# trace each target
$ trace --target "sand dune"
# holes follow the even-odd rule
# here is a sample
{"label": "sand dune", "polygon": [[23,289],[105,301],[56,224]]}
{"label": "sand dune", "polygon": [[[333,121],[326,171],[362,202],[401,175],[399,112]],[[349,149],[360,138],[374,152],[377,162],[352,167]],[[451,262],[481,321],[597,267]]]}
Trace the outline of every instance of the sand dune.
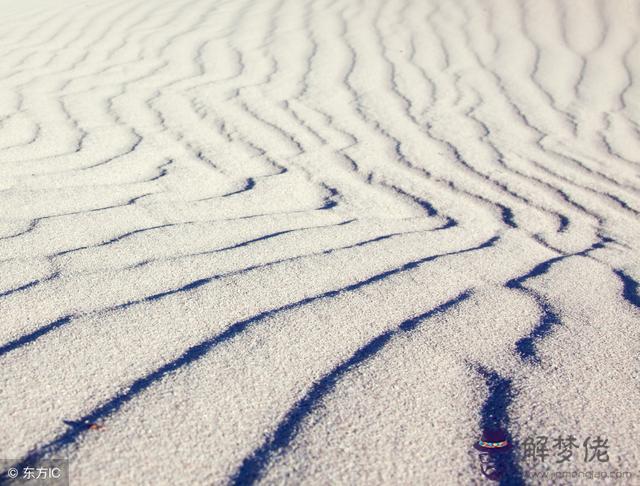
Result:
{"label": "sand dune", "polygon": [[[640,341],[640,2],[633,0],[459,0],[217,0],[0,1],[0,274],[1,458],[18,467],[53,457],[69,457],[71,484],[468,484],[485,482],[473,444],[489,429],[502,429],[514,444],[502,484],[539,484],[531,473],[582,470],[632,472],[640,483],[639,409]],[[610,461],[584,463],[581,448],[571,464],[533,463],[522,454],[526,437],[543,436],[607,437]]]}

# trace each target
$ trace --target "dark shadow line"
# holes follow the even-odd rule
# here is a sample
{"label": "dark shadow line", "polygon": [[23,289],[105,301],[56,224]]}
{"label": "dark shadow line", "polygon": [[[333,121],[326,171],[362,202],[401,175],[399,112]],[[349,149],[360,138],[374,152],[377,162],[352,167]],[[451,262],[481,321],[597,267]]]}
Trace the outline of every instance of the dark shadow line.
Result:
{"label": "dark shadow line", "polygon": [[527,360],[536,364],[540,363],[540,358],[536,355],[535,342],[544,338],[552,332],[554,326],[562,323],[559,316],[549,303],[539,299],[535,299],[542,310],[542,314],[536,326],[531,331],[528,336],[523,337],[516,342],[516,350],[522,360]]}
{"label": "dark shadow line", "polygon": [[[193,363],[200,359],[218,345],[234,338],[256,323],[285,311],[291,310],[325,298],[334,297],[344,293],[356,290],[382,280],[387,277],[416,268],[424,263],[448,256],[462,254],[493,246],[501,237],[495,236],[477,246],[443,254],[434,255],[404,264],[400,267],[392,269],[339,289],[329,291],[272,309],[262,312],[244,320],[236,322],[221,333],[190,347],[175,359],[163,365],[152,372],[134,381],[129,387],[118,392],[106,402],[75,422],[95,423],[118,411],[121,407],[136,397],[152,385],[160,380],[166,375]],[[75,442],[84,433],[83,429],[73,428],[65,432],[31,452],[15,466],[19,470],[23,467],[35,463],[47,455]],[[200,286],[207,282],[201,281]]]}
{"label": "dark shadow line", "polygon": [[630,276],[620,269],[614,269],[614,273],[619,277],[623,284],[623,291],[622,295],[625,300],[636,307],[640,308],[640,300],[639,283]]}
{"label": "dark shadow line", "polygon": [[1,293],[0,294],[0,298],[8,296],[14,293],[26,290],[39,284],[43,281],[41,280],[34,280],[15,288],[11,289],[10,289]]}
{"label": "dark shadow line", "polygon": [[220,252],[239,248],[261,241],[270,239],[281,235],[288,234],[294,232],[300,231],[302,229],[308,229],[306,228],[297,228],[295,229],[283,230],[248,240],[225,247],[213,251],[216,252]]}
{"label": "dark shadow line", "polygon": [[395,329],[389,330],[375,337],[355,352],[351,357],[334,368],[313,384],[303,398],[293,405],[268,439],[244,459],[236,473],[232,476],[230,483],[234,485],[250,485],[259,480],[274,455],[288,448],[295,436],[299,433],[302,423],[312,412],[318,408],[324,398],[332,392],[335,386],[348,372],[371,358],[379,352],[398,334],[412,331],[423,321],[437,314],[445,312],[471,296],[472,292],[467,290],[456,297],[420,315],[403,322]]}
{"label": "dark shadow line", "polygon": [[31,343],[43,335],[48,333],[69,323],[73,319],[74,315],[67,315],[51,323],[41,327],[30,333],[22,336],[1,346],[0,347],[0,357],[16,349]]}
{"label": "dark shadow line", "polygon": [[0,293],[0,298],[9,296],[9,295],[29,289],[38,285],[55,279],[59,277],[59,272],[55,272],[50,275],[41,279],[34,280],[15,288]]}
{"label": "dark shadow line", "polygon": [[[240,274],[261,268],[289,261],[291,259],[284,259],[247,267],[239,271],[234,271],[230,273],[214,275],[193,281],[183,286],[154,294],[138,299],[115,305],[101,310],[101,312],[110,312],[124,309],[147,302],[153,302],[172,295],[196,289],[214,281],[233,275]],[[11,351],[25,344],[27,344],[55,329],[60,326],[55,326],[47,325],[40,329],[18,339],[14,342],[0,346],[0,351],[6,346],[12,345],[12,347],[5,352]],[[409,233],[391,233],[343,247],[325,250],[318,253],[320,255],[326,255],[338,250],[344,250],[354,248],[393,237],[403,235]],[[339,226],[349,224],[356,220],[350,220],[336,224]],[[445,228],[449,223],[444,226],[428,231],[436,231]],[[19,341],[21,342],[14,345],[13,344]]]}
{"label": "dark shadow line", "polygon": [[219,197],[228,197],[243,193],[251,190],[255,187],[256,183],[254,179],[250,177],[245,180],[245,184],[242,188],[232,192],[223,195]]}
{"label": "dark shadow line", "polygon": [[507,281],[505,285],[506,288],[519,290],[524,292],[531,296],[541,310],[541,315],[537,323],[527,336],[521,338],[515,344],[516,351],[523,361],[528,361],[533,364],[540,364],[540,359],[537,355],[535,346],[536,342],[541,340],[552,333],[554,326],[561,324],[560,316],[550,303],[545,300],[539,293],[525,287],[523,283],[528,280],[542,275],[548,272],[552,265],[567,258],[574,256],[588,257],[590,252],[603,248],[613,240],[607,237],[601,237],[600,241],[579,252],[557,256],[544,261],[534,266],[530,271],[523,275]]}
{"label": "dark shadow line", "polygon": [[476,366],[476,370],[485,380],[488,391],[488,395],[481,409],[481,427],[484,433],[491,430],[501,430],[507,435],[507,439],[512,446],[508,451],[504,452],[505,456],[505,464],[506,469],[505,474],[500,480],[500,486],[521,486],[525,484],[522,471],[518,463],[513,444],[513,439],[509,430],[510,421],[508,413],[508,408],[511,404],[513,395],[511,379],[505,378],[498,374],[497,372],[488,370],[480,366]]}

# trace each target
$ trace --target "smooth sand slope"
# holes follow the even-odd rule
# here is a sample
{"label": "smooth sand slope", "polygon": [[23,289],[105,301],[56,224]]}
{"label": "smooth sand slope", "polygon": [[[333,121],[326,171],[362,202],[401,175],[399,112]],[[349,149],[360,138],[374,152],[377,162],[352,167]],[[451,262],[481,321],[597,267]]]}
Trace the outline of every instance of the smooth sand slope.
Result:
{"label": "smooth sand slope", "polygon": [[[640,485],[640,27],[639,0],[145,0],[107,1],[0,0],[0,454],[16,466],[51,457],[70,457],[73,485],[198,484],[482,484],[478,453],[471,447],[488,429],[501,428],[517,446],[507,455],[510,471],[503,484],[538,483],[531,471],[634,471]],[[526,437],[572,435],[581,443],[570,463],[530,464],[522,454]],[[599,435],[608,439],[610,462],[584,462],[583,440]]]}

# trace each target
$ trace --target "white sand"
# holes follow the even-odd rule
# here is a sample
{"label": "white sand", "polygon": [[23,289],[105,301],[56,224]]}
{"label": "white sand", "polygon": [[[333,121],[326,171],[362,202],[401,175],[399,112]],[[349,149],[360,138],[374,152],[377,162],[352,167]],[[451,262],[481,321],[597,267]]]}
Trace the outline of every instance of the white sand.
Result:
{"label": "white sand", "polygon": [[[199,484],[484,484],[474,444],[488,428],[501,428],[515,445],[503,484],[547,484],[530,473],[567,471],[632,472],[619,483],[640,484],[640,244],[640,1],[636,0],[370,0],[160,0],[150,1],[0,0],[0,458],[18,466],[53,457],[69,457],[72,485]],[[581,443],[571,463],[527,463],[522,445],[527,437],[572,435]],[[584,462],[583,440],[599,435],[608,439],[610,462]],[[594,484],[590,479],[572,478],[570,484]]]}

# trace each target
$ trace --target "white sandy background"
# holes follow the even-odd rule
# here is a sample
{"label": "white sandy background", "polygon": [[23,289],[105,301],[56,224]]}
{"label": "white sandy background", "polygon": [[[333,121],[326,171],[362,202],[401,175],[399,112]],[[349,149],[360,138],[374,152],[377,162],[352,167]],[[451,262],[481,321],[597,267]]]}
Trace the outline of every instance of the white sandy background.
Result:
{"label": "white sandy background", "polygon": [[[429,0],[300,0],[0,1],[0,456],[19,465],[54,457],[70,457],[73,485],[198,484],[484,484],[474,444],[488,428],[501,428],[517,446],[530,436],[574,435],[581,443],[570,465],[527,463],[519,446],[509,456],[512,471],[502,484],[541,483],[528,473],[582,470],[634,472],[624,483],[640,485],[640,292],[640,2],[633,0]],[[583,440],[597,435],[608,439],[609,463],[584,462]]]}

